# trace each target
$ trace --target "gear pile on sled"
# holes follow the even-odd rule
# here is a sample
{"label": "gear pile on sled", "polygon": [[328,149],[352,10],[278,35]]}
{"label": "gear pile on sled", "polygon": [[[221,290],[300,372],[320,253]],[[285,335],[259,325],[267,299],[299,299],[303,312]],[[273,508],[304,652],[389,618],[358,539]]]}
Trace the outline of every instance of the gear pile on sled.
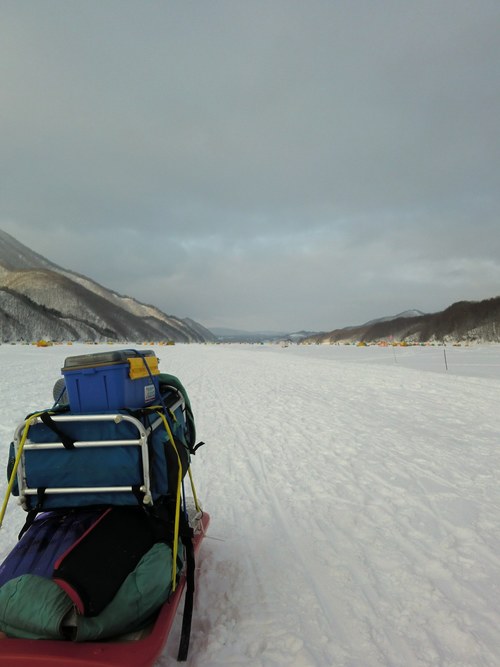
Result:
{"label": "gear pile on sled", "polygon": [[[158,359],[152,351],[120,350],[67,358],[54,391],[56,401],[53,407],[30,415],[16,429],[9,456],[7,492],[0,515],[1,526],[10,494],[16,495],[28,515],[18,543],[0,566],[0,630],[10,638],[0,642],[0,665],[48,665],[64,659],[79,665],[151,665],[165,643],[184,587],[186,592],[178,660],[187,659],[194,592],[194,555],[208,526],[209,516],[201,511],[190,470],[191,457],[197,449],[194,419],[187,393],[177,377],[159,372]],[[184,477],[188,476],[193,494],[188,503],[184,493]]]}

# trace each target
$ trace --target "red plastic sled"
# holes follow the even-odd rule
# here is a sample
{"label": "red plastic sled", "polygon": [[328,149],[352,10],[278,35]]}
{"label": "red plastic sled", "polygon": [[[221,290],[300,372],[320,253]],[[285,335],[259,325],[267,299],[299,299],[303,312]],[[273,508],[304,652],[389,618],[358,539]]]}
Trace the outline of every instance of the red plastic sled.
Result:
{"label": "red plastic sled", "polygon": [[[0,667],[151,667],[160,655],[167,641],[185,585],[185,578],[182,577],[173,595],[162,607],[155,622],[147,635],[135,640],[92,642],[77,643],[68,641],[13,639],[0,640]],[[204,513],[201,519],[201,530],[194,536],[194,549],[197,554],[209,523],[209,515]]]}

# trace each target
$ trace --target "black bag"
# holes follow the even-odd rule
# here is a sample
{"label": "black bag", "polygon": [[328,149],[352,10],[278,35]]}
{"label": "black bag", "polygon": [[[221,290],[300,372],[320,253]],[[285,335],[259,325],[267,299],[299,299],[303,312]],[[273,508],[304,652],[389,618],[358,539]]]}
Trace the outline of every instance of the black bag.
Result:
{"label": "black bag", "polygon": [[113,507],[105,510],[83,536],[64,553],[56,562],[52,578],[68,595],[74,603],[79,613],[88,616],[96,616],[109,604],[126,578],[135,568],[143,556],[157,541],[167,541],[167,534],[162,532],[159,522],[140,507]]}

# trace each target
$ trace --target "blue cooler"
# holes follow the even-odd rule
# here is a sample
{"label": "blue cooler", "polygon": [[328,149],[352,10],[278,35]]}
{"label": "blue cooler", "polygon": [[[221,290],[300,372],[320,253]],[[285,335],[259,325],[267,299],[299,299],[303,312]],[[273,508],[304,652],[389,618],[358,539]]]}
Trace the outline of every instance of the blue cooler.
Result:
{"label": "blue cooler", "polygon": [[129,349],[107,352],[67,357],[62,372],[65,382],[71,411],[79,413],[86,412],[119,410],[124,408],[137,409],[159,402],[158,367],[158,359],[152,350],[140,351]]}

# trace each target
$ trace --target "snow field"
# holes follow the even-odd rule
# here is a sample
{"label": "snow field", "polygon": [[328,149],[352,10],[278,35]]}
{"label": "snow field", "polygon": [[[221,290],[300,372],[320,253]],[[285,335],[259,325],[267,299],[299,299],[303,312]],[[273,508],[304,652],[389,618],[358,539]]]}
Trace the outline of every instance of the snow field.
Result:
{"label": "snow field", "polygon": [[[199,439],[206,442],[193,459],[192,468],[198,494],[211,517],[210,531],[200,551],[198,584],[188,665],[210,667],[222,665],[316,667],[441,666],[496,667],[500,662],[500,534],[499,521],[500,347],[446,349],[449,371],[445,372],[442,348],[378,349],[374,348],[312,347],[178,345],[156,349],[162,371],[177,374],[190,394]],[[83,346],[43,348],[0,346],[3,375],[0,387],[4,460],[16,424],[29,412],[51,405],[52,387],[66,356],[102,350]],[[0,556],[10,551],[25,515],[11,500],[1,537]],[[175,660],[180,626],[180,615],[158,666],[165,667]]]}

